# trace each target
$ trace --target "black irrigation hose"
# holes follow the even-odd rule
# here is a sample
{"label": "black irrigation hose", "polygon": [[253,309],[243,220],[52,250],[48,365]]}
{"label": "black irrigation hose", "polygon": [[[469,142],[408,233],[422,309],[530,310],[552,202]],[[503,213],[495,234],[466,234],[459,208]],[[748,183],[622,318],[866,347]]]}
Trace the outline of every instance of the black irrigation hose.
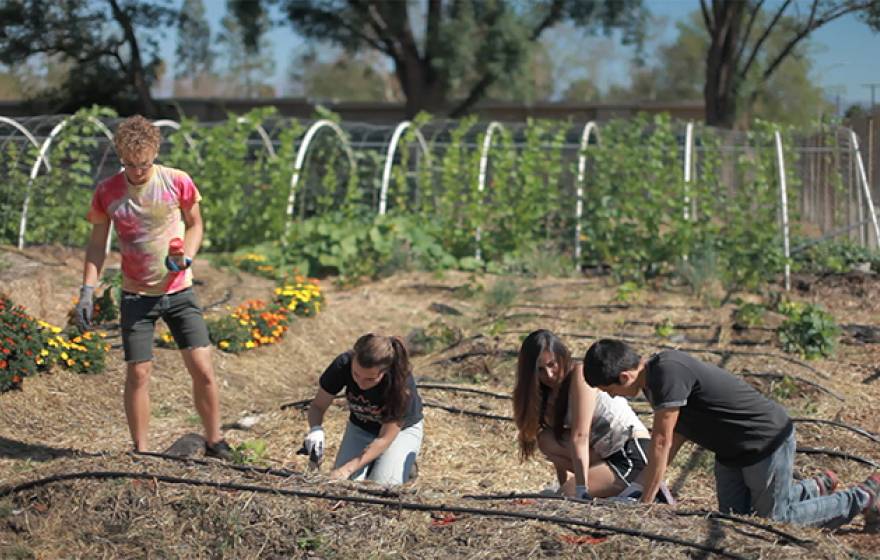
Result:
{"label": "black irrigation hose", "polygon": [[[769,524],[757,522],[749,519],[716,511],[702,510],[688,510],[682,511],[670,510],[675,516],[698,516],[710,518],[728,520],[735,523],[740,523],[764,530],[779,536],[796,545],[808,548],[816,542],[812,540],[801,538],[776,528]],[[465,495],[461,498],[485,501],[525,499],[567,501],[580,503],[582,500],[556,495],[548,495],[537,493],[513,493]]]}
{"label": "black irrigation hose", "polygon": [[0,489],[0,498],[56,482],[85,479],[90,480],[137,479],[176,484],[207,487],[225,490],[230,490],[335,501],[342,501],[366,505],[375,505],[414,511],[455,513],[487,517],[504,517],[546,522],[560,525],[584,527],[595,530],[643,538],[654,541],[668,543],[738,560],[745,560],[746,557],[720,548],[678,538],[649,532],[565,517],[512,511],[450,506],[443,504],[428,504],[355,496],[337,495],[319,492],[266,487],[257,485],[218,482],[214,481],[155,474],[147,472],[101,471],[86,471],[60,474]]}
{"label": "black irrigation hose", "polygon": [[427,389],[438,390],[452,392],[468,393],[487,396],[497,399],[504,400],[512,400],[512,395],[505,393],[500,393],[479,389],[457,385],[442,384],[429,382],[416,381],[418,390]]}
{"label": "black irrigation hose", "polygon": [[796,423],[809,423],[829,425],[849,430],[855,433],[863,436],[877,443],[880,443],[880,437],[862,428],[837,421],[833,420],[810,418],[802,418],[792,418],[792,421]]}
{"label": "black irrigation hose", "polygon": [[503,421],[513,421],[512,417],[464,409],[453,406],[440,403],[433,401],[423,400],[422,405],[426,408],[435,408],[444,410],[452,413]]}
{"label": "black irrigation hose", "polygon": [[539,309],[564,310],[616,310],[640,308],[645,308],[669,310],[683,310],[704,311],[703,308],[691,306],[656,305],[652,304],[636,304],[612,303],[610,304],[576,305],[535,304],[515,304],[509,307],[514,308]]}
{"label": "black irrigation hose", "polygon": [[853,454],[825,448],[820,448],[798,447],[795,452],[800,453],[813,455],[816,454],[826,455],[857,462],[871,466],[875,468],[880,468],[880,464],[868,458]]}
{"label": "black irrigation hose", "polygon": [[[286,478],[290,478],[295,476],[302,477],[302,473],[289,470],[236,465],[220,461],[213,461],[152,452],[136,452],[135,455],[140,455],[183,462],[189,462],[204,465],[218,466],[242,472],[253,472]],[[677,516],[700,516],[724,519],[762,529],[780,536],[797,545],[801,546],[812,545],[814,541],[800,538],[775,528],[770,525],[757,522],[737,516],[714,511],[702,510],[695,511],[672,511]],[[548,495],[537,493],[518,493],[512,492],[503,494],[465,495],[461,498],[487,501],[492,500],[527,499],[555,500],[581,502],[581,500],[557,495]],[[399,493],[391,491],[387,488],[376,490],[368,488],[357,488],[358,492],[385,498],[399,498]]]}
{"label": "black irrigation hose", "polygon": [[431,365],[444,365],[454,363],[458,363],[470,358],[483,356],[502,357],[510,358],[518,356],[518,352],[513,350],[477,350],[467,352],[432,362]]}
{"label": "black irrigation hose", "polygon": [[845,402],[844,398],[833,391],[820,384],[792,374],[784,374],[773,372],[754,372],[747,370],[739,372],[734,372],[738,375],[749,377],[766,378],[776,380],[781,380],[787,377],[796,381],[812,387],[833,397],[841,402]]}

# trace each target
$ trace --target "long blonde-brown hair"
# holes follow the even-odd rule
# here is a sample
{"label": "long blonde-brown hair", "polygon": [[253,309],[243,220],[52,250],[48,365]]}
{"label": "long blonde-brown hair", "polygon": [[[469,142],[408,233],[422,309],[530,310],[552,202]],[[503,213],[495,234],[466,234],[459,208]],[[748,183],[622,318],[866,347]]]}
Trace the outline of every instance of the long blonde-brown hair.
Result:
{"label": "long blonde-brown hair", "polygon": [[406,346],[402,338],[395,336],[386,336],[369,333],[360,337],[356,342],[353,349],[355,358],[360,366],[367,368],[379,367],[385,370],[388,381],[384,394],[385,403],[382,408],[382,419],[385,422],[401,420],[409,407],[411,397],[408,385],[408,379],[412,374]]}
{"label": "long blonde-brown hair", "polygon": [[540,383],[538,361],[543,351],[549,351],[554,354],[561,370],[565,376],[559,388],[555,402],[552,428],[557,439],[561,441],[568,405],[568,397],[571,378],[569,374],[572,365],[570,352],[563,342],[550,331],[541,329],[530,333],[523,342],[519,351],[515,386],[513,392],[514,419],[519,431],[518,438],[521,459],[525,460],[534,455],[537,445],[537,435],[541,428],[547,427],[543,417],[545,408],[551,389]]}

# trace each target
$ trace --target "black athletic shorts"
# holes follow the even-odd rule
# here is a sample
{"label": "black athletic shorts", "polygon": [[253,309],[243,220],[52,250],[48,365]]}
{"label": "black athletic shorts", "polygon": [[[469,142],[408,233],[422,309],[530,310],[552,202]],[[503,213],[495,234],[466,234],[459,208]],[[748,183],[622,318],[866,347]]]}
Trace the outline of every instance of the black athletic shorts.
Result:
{"label": "black athletic shorts", "polygon": [[125,362],[139,362],[152,360],[152,351],[155,323],[161,317],[166,323],[180,350],[210,346],[210,340],[206,324],[192,288],[188,288],[178,292],[157,296],[147,296],[123,291],[120,308],[122,337]]}
{"label": "black athletic shorts", "polygon": [[635,481],[636,478],[647,465],[647,453],[650,443],[650,439],[641,439],[631,438],[626,443],[623,448],[610,456],[604,459],[616,476],[628,485]]}

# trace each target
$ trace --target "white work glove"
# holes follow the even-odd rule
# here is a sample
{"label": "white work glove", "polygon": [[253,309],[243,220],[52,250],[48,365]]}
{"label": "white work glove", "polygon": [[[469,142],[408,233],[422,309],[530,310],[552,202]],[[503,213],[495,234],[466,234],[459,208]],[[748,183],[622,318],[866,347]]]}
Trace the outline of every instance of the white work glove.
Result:
{"label": "white work glove", "polygon": [[575,492],[574,497],[578,499],[585,500],[591,500],[593,499],[588,490],[587,485],[577,485],[575,488]]}
{"label": "white work glove", "polygon": [[305,437],[303,445],[310,456],[313,457],[322,458],[324,453],[325,435],[322,426],[318,425],[311,428],[307,436]]}

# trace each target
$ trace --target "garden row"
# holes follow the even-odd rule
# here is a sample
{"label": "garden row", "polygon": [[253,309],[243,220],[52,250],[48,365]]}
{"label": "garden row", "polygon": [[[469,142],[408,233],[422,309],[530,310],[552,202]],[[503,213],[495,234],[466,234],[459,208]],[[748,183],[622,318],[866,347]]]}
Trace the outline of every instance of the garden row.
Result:
{"label": "garden row", "polygon": [[[385,168],[387,137],[362,141],[348,157],[337,137],[327,132],[315,137],[298,179],[292,219],[287,213],[294,164],[306,125],[279,117],[268,109],[207,126],[186,119],[179,130],[168,132],[159,162],[189,171],[201,189],[206,252],[225,253],[263,246],[274,267],[296,268],[308,275],[339,274],[343,279],[373,276],[402,265],[424,268],[530,272],[542,265],[565,271],[588,267],[639,281],[652,276],[700,269],[732,288],[754,288],[779,273],[785,264],[779,225],[779,180],[772,124],[760,122],[733,144],[718,130],[697,126],[698,147],[692,180],[684,181],[683,125],[663,115],[611,121],[601,126],[601,140],[580,151],[570,121],[538,121],[497,129],[493,137],[473,119],[440,124],[423,115],[402,135],[392,166]],[[82,111],[60,132],[51,152],[52,168],[30,184],[28,177],[36,152],[25,143],[6,142],[0,151],[0,177],[4,178],[0,203],[0,240],[14,242],[24,194],[33,193],[28,230],[28,242],[84,245],[89,229],[84,217],[95,179],[118,170],[118,161],[93,120],[113,117],[105,108]],[[792,130],[783,130],[790,215],[797,232],[798,155],[791,147]],[[877,257],[846,243],[843,252],[862,262]],[[387,214],[378,215],[380,185],[388,177]],[[269,129],[271,151],[255,132],[260,124]],[[575,216],[576,189],[584,190],[580,219]],[[844,197],[842,179],[836,174],[828,179]],[[430,137],[429,158],[421,147],[424,136]],[[491,157],[482,161],[484,143],[489,144]],[[576,258],[575,231],[582,250]],[[796,237],[793,248],[806,244]]]}
{"label": "garden row", "polygon": [[[15,305],[7,296],[0,294],[0,393],[20,387],[26,377],[50,371],[55,366],[83,374],[103,372],[106,355],[110,348],[102,331],[79,333],[74,326],[63,329],[32,317],[20,306]],[[316,281],[299,277],[278,286],[271,301],[251,300],[233,309],[229,313],[207,321],[211,340],[220,350],[235,353],[278,342],[284,335],[293,316],[310,317],[320,312],[324,297]],[[98,321],[116,320],[117,316],[113,295],[114,288],[108,287],[96,302],[95,316]],[[167,347],[175,347],[169,333],[158,336],[157,344]]]}

